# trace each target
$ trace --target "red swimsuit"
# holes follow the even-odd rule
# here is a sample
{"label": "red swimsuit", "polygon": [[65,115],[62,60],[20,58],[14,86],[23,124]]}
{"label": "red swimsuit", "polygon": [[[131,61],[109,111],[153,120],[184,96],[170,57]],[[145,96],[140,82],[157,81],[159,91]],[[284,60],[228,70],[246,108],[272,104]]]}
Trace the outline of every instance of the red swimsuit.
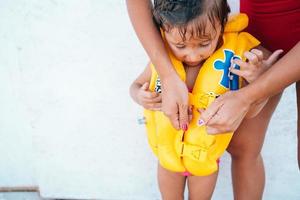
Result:
{"label": "red swimsuit", "polygon": [[246,31],[253,35],[262,42],[262,46],[263,46],[269,50],[272,51],[279,49],[283,49],[285,53],[293,47],[300,39],[300,0],[240,0],[240,12],[248,14],[249,20],[249,25]]}

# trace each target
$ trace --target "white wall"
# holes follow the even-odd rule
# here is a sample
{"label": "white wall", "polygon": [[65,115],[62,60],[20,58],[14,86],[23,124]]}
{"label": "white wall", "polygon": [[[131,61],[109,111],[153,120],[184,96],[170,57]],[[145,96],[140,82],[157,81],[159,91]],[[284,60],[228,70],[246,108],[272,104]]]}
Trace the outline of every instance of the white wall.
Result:
{"label": "white wall", "polygon": [[[147,56],[137,40],[127,16],[125,1],[117,0],[112,1],[48,0],[2,0],[0,4],[0,116],[0,186],[39,186],[42,196],[52,198],[145,199],[159,199],[155,176],[156,162],[148,147],[143,126],[137,125],[137,119],[141,114],[141,109],[132,102],[128,94],[128,88],[131,82],[147,63]],[[299,199],[299,174],[296,163],[296,119],[294,89],[290,87],[282,100],[270,126],[263,151],[265,160],[267,174],[266,199]],[[230,186],[230,168],[228,154],[222,161],[220,177],[213,199],[230,198],[232,194]]]}

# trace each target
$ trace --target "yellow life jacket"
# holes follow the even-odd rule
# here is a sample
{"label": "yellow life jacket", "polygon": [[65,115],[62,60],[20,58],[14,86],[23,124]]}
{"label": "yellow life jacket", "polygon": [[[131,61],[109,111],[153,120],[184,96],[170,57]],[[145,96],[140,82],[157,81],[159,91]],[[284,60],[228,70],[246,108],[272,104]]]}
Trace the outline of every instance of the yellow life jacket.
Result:
{"label": "yellow life jacket", "polygon": [[[216,96],[224,93],[229,90],[229,84],[239,85],[241,81],[237,75],[234,79],[235,83],[229,80],[228,74],[231,63],[231,59],[240,59],[245,60],[243,53],[259,45],[259,41],[249,34],[245,32],[239,32],[248,26],[248,17],[244,14],[238,14],[230,17],[225,27],[223,37],[223,45],[212,54],[205,62],[200,69],[193,88],[192,93],[189,93],[189,104],[193,106],[193,118],[186,132],[174,129],[169,120],[162,112],[156,111],[144,110],[144,115],[146,122],[146,126],[148,141],[154,154],[157,156],[162,167],[174,172],[181,172],[188,171],[192,174],[198,176],[203,176],[211,174],[218,170],[217,160],[225,151],[232,137],[233,132],[215,135],[208,135],[205,126],[199,126],[197,121],[200,117],[200,113],[196,110],[202,108],[206,108],[215,100]],[[172,55],[171,51],[167,47],[170,58],[175,69],[182,80],[185,81],[186,76],[183,64]],[[158,79],[158,75],[153,65],[151,63],[152,75],[149,88],[154,92]]]}

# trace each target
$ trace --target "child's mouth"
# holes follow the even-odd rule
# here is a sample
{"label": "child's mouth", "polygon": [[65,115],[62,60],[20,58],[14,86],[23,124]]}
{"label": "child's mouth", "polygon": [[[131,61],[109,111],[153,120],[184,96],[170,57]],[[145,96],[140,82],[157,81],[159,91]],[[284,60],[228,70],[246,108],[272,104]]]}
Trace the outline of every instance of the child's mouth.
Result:
{"label": "child's mouth", "polygon": [[184,62],[187,66],[194,67],[196,67],[200,65],[201,64],[201,60],[200,62]]}

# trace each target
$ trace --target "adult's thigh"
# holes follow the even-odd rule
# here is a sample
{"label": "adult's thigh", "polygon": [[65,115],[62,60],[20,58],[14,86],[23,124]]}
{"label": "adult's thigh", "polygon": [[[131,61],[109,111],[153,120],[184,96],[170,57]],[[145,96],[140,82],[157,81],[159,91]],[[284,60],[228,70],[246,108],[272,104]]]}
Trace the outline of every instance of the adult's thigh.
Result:
{"label": "adult's thigh", "polygon": [[236,130],[227,150],[233,157],[238,158],[250,158],[256,159],[260,153],[262,148],[266,132],[272,115],[280,99],[281,93],[277,95],[272,97],[261,111],[256,117],[248,119],[244,119],[238,129]]}

